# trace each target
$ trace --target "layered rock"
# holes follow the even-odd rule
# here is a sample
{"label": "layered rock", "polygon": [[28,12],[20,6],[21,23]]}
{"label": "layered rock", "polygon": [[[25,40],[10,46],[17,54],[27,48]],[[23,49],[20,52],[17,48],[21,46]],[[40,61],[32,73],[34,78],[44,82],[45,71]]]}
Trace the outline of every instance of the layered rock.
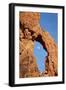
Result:
{"label": "layered rock", "polygon": [[[57,67],[58,61],[57,63],[58,57],[58,55],[57,46],[55,42],[48,32],[47,32],[43,30],[42,29],[40,26],[39,19],[40,21],[40,13],[30,12],[23,12],[19,14],[20,18],[20,21],[19,19],[20,24],[19,37],[19,54],[20,60],[19,58],[20,62],[19,60],[20,64],[19,62],[20,66],[19,64],[20,68],[20,70],[19,75],[20,73],[20,78],[25,77],[32,77],[47,76],[57,76],[58,72],[57,69],[58,71],[58,65]],[[40,73],[36,62],[36,58],[35,58],[33,53],[34,47],[34,42],[35,40],[39,42],[43,45],[43,48],[47,51],[48,55],[46,58],[45,63],[45,71],[42,73]]]}

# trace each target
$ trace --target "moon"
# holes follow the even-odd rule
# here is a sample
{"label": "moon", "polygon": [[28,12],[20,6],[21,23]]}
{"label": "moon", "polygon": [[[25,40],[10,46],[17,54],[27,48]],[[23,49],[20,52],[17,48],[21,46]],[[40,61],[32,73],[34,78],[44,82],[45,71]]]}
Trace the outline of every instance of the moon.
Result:
{"label": "moon", "polygon": [[40,50],[41,49],[40,46],[37,46],[37,49]]}

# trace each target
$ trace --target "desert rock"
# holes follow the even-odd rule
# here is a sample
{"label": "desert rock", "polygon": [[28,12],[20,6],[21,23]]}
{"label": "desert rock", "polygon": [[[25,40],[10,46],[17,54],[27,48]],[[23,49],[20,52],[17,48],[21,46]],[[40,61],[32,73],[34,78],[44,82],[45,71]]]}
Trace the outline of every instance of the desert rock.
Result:
{"label": "desert rock", "polygon": [[[40,13],[32,12],[20,12],[19,19],[20,26],[19,33],[19,59],[20,73],[19,71],[20,76],[19,76],[20,78],[27,77],[32,77],[47,76],[57,76],[58,74],[58,55],[57,46],[54,40],[46,30],[42,30],[41,26],[40,28],[40,22],[39,24],[40,18]],[[35,59],[33,52],[34,48],[34,41],[36,41],[40,42],[43,46],[43,47],[47,52],[48,54],[45,61],[45,71],[41,73],[40,72],[37,65],[36,61],[36,57]]]}

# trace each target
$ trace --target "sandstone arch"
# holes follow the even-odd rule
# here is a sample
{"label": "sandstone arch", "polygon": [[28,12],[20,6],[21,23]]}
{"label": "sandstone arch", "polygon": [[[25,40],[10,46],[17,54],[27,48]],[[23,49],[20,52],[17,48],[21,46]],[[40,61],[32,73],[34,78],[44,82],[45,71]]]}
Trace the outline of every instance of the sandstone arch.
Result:
{"label": "sandstone arch", "polygon": [[[20,39],[20,43],[19,45],[20,49],[20,53],[23,53],[21,54],[20,54],[20,77],[31,77],[46,76],[57,76],[58,74],[58,60],[57,62],[58,58],[58,55],[57,46],[55,42],[48,32],[47,32],[43,30],[42,29],[40,26],[39,22],[40,18],[40,14],[38,13],[22,12],[24,13],[20,13],[20,31],[19,29],[20,33],[19,37]],[[37,67],[36,60],[33,54],[34,43],[34,39],[35,40],[41,43],[46,51],[47,51],[48,54],[45,61],[45,72],[41,73],[39,71]],[[25,71],[21,71],[22,69]],[[29,40],[29,44],[28,42]],[[33,63],[30,63],[31,62]]]}

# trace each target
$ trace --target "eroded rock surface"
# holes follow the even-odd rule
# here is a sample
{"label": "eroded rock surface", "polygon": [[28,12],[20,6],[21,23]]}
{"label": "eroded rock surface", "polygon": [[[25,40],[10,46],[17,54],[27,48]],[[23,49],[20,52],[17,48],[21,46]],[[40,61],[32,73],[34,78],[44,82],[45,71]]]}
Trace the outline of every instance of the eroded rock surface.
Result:
{"label": "eroded rock surface", "polygon": [[[39,24],[40,18],[40,13],[30,12],[21,12],[19,16],[20,16],[19,19],[20,24],[19,37],[19,58],[20,56],[19,61],[20,59],[19,64],[20,68],[19,75],[20,73],[20,78],[27,77],[32,77],[47,76],[57,76],[58,74],[58,67],[57,69],[58,65],[57,66],[58,62],[58,55],[57,46],[55,42],[48,32],[47,32],[40,27],[40,22]],[[48,55],[46,58],[45,63],[45,71],[42,73],[41,74],[37,66],[36,59],[34,56],[33,52],[34,48],[34,42],[35,40],[39,42],[43,45],[43,48],[47,51]]]}

